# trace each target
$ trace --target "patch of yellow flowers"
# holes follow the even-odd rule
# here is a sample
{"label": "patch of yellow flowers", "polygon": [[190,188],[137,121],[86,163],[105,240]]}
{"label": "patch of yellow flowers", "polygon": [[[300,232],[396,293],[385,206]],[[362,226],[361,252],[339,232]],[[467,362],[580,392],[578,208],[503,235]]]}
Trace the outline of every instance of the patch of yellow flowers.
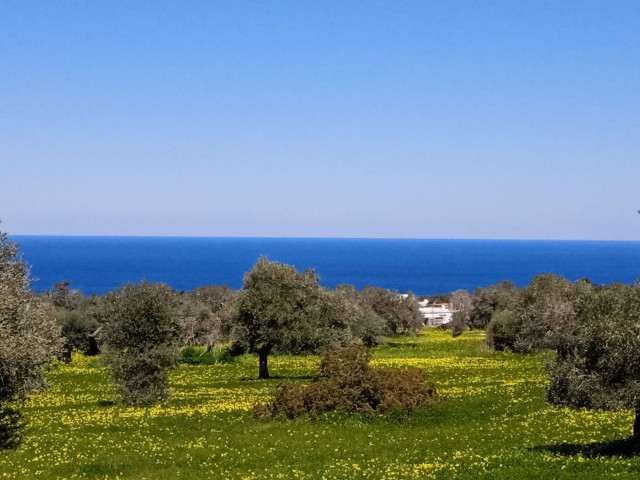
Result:
{"label": "patch of yellow flowers", "polygon": [[[75,353],[70,365],[57,364],[50,373],[51,389],[28,398],[23,409],[30,424],[25,441],[17,452],[0,452],[0,479],[55,478],[130,478],[125,468],[117,464],[109,465],[109,458],[125,457],[136,451],[154,468],[135,478],[168,478],[163,471],[181,466],[170,475],[184,472],[181,478],[201,477],[251,479],[323,478],[328,479],[400,479],[491,478],[492,472],[528,462],[540,462],[562,469],[595,461],[578,455],[567,459],[547,452],[529,452],[528,446],[576,441],[583,443],[601,441],[604,432],[624,437],[632,425],[631,413],[560,409],[546,406],[540,399],[547,381],[541,358],[489,353],[482,349],[482,334],[472,333],[453,339],[449,333],[429,330],[416,339],[401,340],[421,343],[413,351],[409,346],[396,356],[388,351],[374,358],[372,365],[389,368],[421,368],[436,384],[443,403],[477,401],[486,406],[488,421],[479,426],[451,423],[444,427],[424,425],[424,432],[432,437],[422,446],[411,425],[374,426],[354,419],[350,428],[360,443],[355,445],[342,423],[320,420],[310,426],[303,420],[276,425],[262,424],[250,417],[254,403],[267,400],[278,381],[256,381],[257,361],[248,355],[233,363],[209,366],[182,366],[170,373],[171,400],[148,407],[129,407],[112,402],[114,395],[107,370],[94,359]],[[305,381],[318,370],[318,357],[273,356],[270,361],[271,371],[294,382]],[[610,459],[612,478],[625,472],[631,464],[629,459]],[[398,455],[390,458],[379,444],[383,436],[388,445],[403,446]],[[259,469],[251,464],[259,453],[274,457],[272,462]],[[322,468],[308,467],[306,461],[312,455],[325,455]],[[228,430],[239,436],[245,428],[255,431],[235,444],[229,440]],[[482,446],[497,439],[503,440],[501,450],[486,452]],[[263,443],[256,447],[256,432],[260,432]],[[281,437],[268,437],[273,428]],[[490,410],[500,400],[500,410]],[[452,446],[442,452],[440,444]],[[174,434],[185,438],[176,443]],[[198,432],[189,436],[191,427]],[[66,472],[62,477],[55,472]]]}

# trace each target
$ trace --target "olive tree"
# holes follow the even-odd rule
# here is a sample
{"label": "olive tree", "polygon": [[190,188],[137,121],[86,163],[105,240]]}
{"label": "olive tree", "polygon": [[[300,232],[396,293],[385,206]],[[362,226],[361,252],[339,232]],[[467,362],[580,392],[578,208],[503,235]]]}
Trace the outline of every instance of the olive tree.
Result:
{"label": "olive tree", "polygon": [[362,294],[352,285],[339,285],[332,293],[342,307],[340,313],[347,323],[354,341],[359,342],[368,347],[371,347],[383,343],[386,330],[386,323],[384,319],[374,311]]}
{"label": "olive tree", "polygon": [[292,266],[277,262],[261,257],[250,271],[244,276],[244,285],[240,295],[239,308],[234,331],[235,338],[244,343],[252,353],[257,353],[259,357],[259,379],[269,379],[268,356],[275,347],[278,351],[297,353],[312,351],[319,346],[319,330],[317,310],[317,303],[320,295],[319,278],[312,269],[300,273]]}
{"label": "olive tree", "polygon": [[71,289],[71,282],[68,280],[64,280],[54,285],[48,294],[54,306],[63,308],[67,310],[75,310],[79,305],[82,299],[82,294],[79,290]]}
{"label": "olive tree", "polygon": [[449,327],[452,331],[454,337],[458,336],[462,333],[469,323],[472,304],[472,298],[468,291],[464,290],[457,290],[451,294],[450,299],[451,307],[453,311],[451,322],[449,323]]}
{"label": "olive tree", "polygon": [[49,300],[60,328],[64,344],[60,357],[64,362],[70,362],[72,351],[77,350],[87,355],[95,355],[100,351],[91,335],[100,327],[97,314],[100,310],[100,305],[102,298],[95,295],[84,297],[80,291],[71,289],[69,280],[55,284],[51,291],[43,295],[45,299]]}
{"label": "olive tree", "polygon": [[485,288],[478,288],[473,291],[471,302],[471,308],[469,314],[469,327],[477,329],[483,329],[487,327],[494,313],[499,311],[512,309],[514,304],[517,300],[518,291],[514,283],[505,281]]}
{"label": "olive tree", "polygon": [[128,284],[110,293],[105,297],[103,317],[105,348],[105,359],[124,402],[132,404],[149,404],[168,397],[167,369],[176,365],[179,358],[178,340],[180,335],[180,327],[177,317],[177,295],[165,284],[151,284],[146,281],[138,284]]}
{"label": "olive tree", "polygon": [[486,343],[488,347],[496,351],[510,350],[514,351],[520,330],[520,323],[516,313],[512,310],[500,310],[494,313],[491,320],[487,326],[486,331]]}
{"label": "olive tree", "polygon": [[632,409],[635,413],[632,438],[635,443],[640,443],[640,286],[618,286],[604,288],[585,288],[576,299],[575,306],[576,329],[571,332],[564,354],[559,354],[549,366],[550,382],[547,395],[550,402],[557,405],[580,408],[585,407],[608,410],[621,409]]}
{"label": "olive tree", "polygon": [[382,343],[385,330],[385,321],[371,309],[362,299],[356,290],[345,286],[341,286],[333,290],[322,288],[318,300],[316,311],[318,322],[318,337],[321,341],[319,345],[321,349],[330,349],[344,347],[353,343],[360,343],[369,347]]}
{"label": "olive tree", "polygon": [[521,290],[515,310],[517,319],[515,327],[518,333],[514,346],[514,350],[523,353],[531,353],[546,349],[556,350],[558,356],[565,356],[571,354],[571,347],[580,331],[576,316],[576,307],[577,301],[582,292],[590,289],[591,285],[581,281],[574,283],[560,276],[553,274],[543,274],[535,277],[526,288]]}
{"label": "olive tree", "polygon": [[207,351],[211,351],[216,344],[223,343],[229,340],[233,323],[238,311],[238,293],[225,286],[210,286],[195,288],[192,292],[182,294],[179,310],[179,320],[181,327],[181,335],[180,342],[182,346],[189,345],[207,345]]}
{"label": "olive tree", "polygon": [[412,295],[405,297],[401,296],[398,292],[376,287],[366,286],[362,293],[363,298],[369,307],[386,322],[386,333],[391,336],[404,335],[414,335],[424,324],[424,319],[420,312],[418,303]]}
{"label": "olive tree", "polygon": [[19,255],[19,249],[17,244],[9,240],[6,233],[0,231],[0,449],[17,447],[20,440],[21,415],[14,404],[28,393],[40,390],[46,386],[44,374],[54,356],[58,353],[61,346],[60,333],[52,312],[43,302],[29,291],[30,281],[29,270]]}
{"label": "olive tree", "polygon": [[571,282],[560,276],[553,274],[543,274],[535,277],[528,286],[520,290],[517,295],[504,307],[495,311],[487,328],[487,344],[497,350],[509,349],[521,353],[533,353],[543,350],[555,350],[559,356],[571,355],[571,347],[581,327],[577,324],[576,311],[577,301],[581,295],[593,288],[590,283],[583,281]]}
{"label": "olive tree", "polygon": [[273,350],[283,353],[300,354],[318,353],[324,350],[348,345],[358,341],[372,345],[378,342],[381,336],[382,321],[370,308],[354,299],[352,290],[345,288],[330,290],[319,286],[319,278],[312,269],[300,273],[292,266],[268,260],[263,256],[245,276],[243,288],[240,293],[238,314],[235,319],[234,338],[259,356],[259,379],[269,378],[268,357]]}

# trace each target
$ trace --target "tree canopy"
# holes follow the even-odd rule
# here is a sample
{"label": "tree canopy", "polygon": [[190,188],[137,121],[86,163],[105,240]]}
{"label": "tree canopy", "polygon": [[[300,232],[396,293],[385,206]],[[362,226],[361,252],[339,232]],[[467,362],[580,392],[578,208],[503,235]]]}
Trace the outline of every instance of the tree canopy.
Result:
{"label": "tree canopy", "polygon": [[577,328],[573,329],[570,341],[565,343],[565,351],[557,356],[549,368],[550,380],[548,399],[552,404],[576,407],[588,407],[607,410],[620,409],[633,409],[635,413],[633,436],[634,442],[640,442],[640,286],[626,286],[618,285],[608,288],[589,287],[582,290],[575,303]]}
{"label": "tree canopy", "polygon": [[324,349],[344,346],[359,341],[367,345],[374,345],[380,342],[384,331],[384,321],[351,286],[343,286],[335,290],[326,289],[319,285],[319,278],[312,269],[300,273],[293,266],[260,258],[251,271],[246,274],[243,288],[239,295],[238,313],[235,320],[234,337],[248,347],[249,351],[259,355],[259,378],[269,378],[268,356],[272,350],[294,354],[317,353]]}
{"label": "tree canopy", "polygon": [[365,301],[373,311],[379,315],[386,323],[386,334],[392,336],[407,334],[411,335],[416,333],[424,324],[424,319],[420,312],[418,304],[413,295],[403,297],[397,291],[393,291],[382,288],[366,286],[363,291],[362,295]]}
{"label": "tree canopy", "polygon": [[9,404],[13,401],[22,398],[28,393],[42,389],[46,384],[44,374],[53,358],[61,347],[60,332],[52,313],[43,302],[29,291],[30,282],[29,269],[19,256],[19,249],[17,244],[9,240],[6,233],[0,231],[0,448],[16,447],[20,439],[20,414]]}
{"label": "tree canopy", "polygon": [[319,328],[316,308],[320,294],[319,279],[313,270],[299,272],[292,266],[272,261],[262,257],[245,276],[243,289],[240,295],[238,316],[235,327],[235,337],[245,343],[251,352],[258,353],[260,361],[259,378],[269,378],[268,363],[268,355],[275,348],[280,351],[297,353],[316,350],[321,340],[318,334]]}
{"label": "tree canopy", "polygon": [[180,328],[177,318],[177,295],[166,285],[143,282],[139,284],[128,284],[106,295],[103,321],[106,347],[105,358],[122,398],[126,403],[137,404],[149,404],[168,397],[167,375],[166,370],[177,364],[179,353],[178,343]]}

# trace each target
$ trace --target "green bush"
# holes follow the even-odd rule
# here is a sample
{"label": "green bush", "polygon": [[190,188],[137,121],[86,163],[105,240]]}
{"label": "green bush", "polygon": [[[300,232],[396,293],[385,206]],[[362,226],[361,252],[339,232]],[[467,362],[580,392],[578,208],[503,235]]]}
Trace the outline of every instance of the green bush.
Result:
{"label": "green bush", "polygon": [[436,390],[434,385],[426,380],[423,372],[417,369],[405,370],[377,369],[369,367],[371,352],[364,347],[356,345],[328,352],[321,359],[320,372],[309,385],[280,384],[276,389],[272,402],[265,404],[257,404],[254,409],[254,415],[261,419],[290,419],[306,414],[314,417],[327,412],[334,411],[353,413],[385,412],[390,410],[407,411],[417,407],[428,407],[433,405],[436,399]]}

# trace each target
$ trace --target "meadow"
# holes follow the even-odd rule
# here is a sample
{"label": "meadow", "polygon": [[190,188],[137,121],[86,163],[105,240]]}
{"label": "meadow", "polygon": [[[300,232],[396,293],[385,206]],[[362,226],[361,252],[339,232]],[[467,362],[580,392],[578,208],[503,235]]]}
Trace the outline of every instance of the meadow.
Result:
{"label": "meadow", "polygon": [[602,412],[554,408],[545,403],[544,355],[528,356],[486,350],[482,332],[468,332],[457,338],[438,330],[424,330],[419,337],[392,339],[375,350],[373,364],[393,368],[420,367],[437,386],[441,400],[436,407],[410,415],[362,416],[329,415],[316,419],[303,418],[291,421],[263,422],[253,418],[251,410],[256,401],[267,399],[275,386],[282,381],[308,382],[318,368],[318,357],[272,356],[270,368],[274,379],[257,381],[257,356],[245,355],[233,362],[213,365],[182,365],[170,374],[171,400],[151,407],[127,407],[114,403],[108,373],[98,359],[74,355],[72,363],[55,365],[49,374],[50,390],[29,397],[24,408],[29,424],[23,445],[16,451],[0,452],[0,479],[44,478],[93,479],[163,479],[186,478],[253,479],[407,479],[411,478],[502,479],[542,479],[640,478],[640,458],[608,454],[602,446],[631,435],[632,412]]}

